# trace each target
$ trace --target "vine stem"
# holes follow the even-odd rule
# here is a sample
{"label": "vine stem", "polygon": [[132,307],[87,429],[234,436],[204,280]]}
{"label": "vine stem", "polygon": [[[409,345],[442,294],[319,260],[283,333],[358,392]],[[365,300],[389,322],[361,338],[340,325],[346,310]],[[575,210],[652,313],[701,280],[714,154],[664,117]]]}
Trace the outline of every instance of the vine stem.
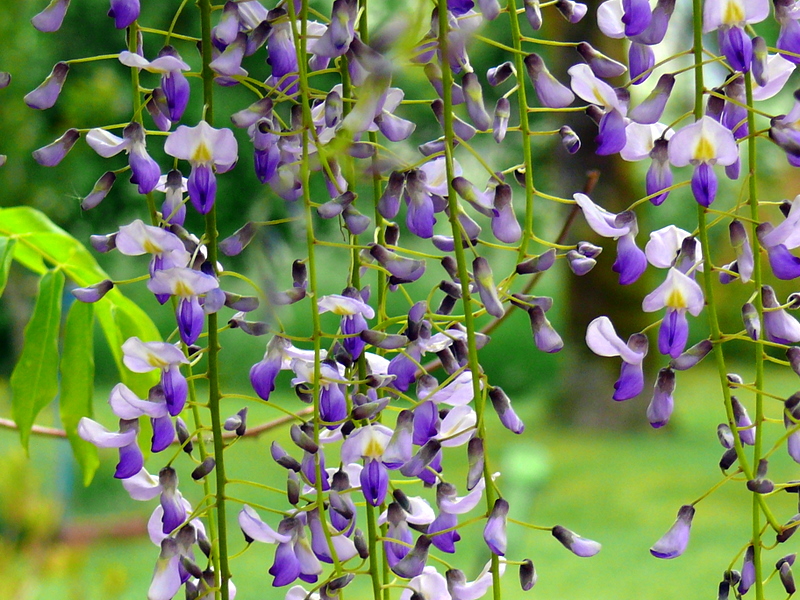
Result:
{"label": "vine stem", "polygon": [[[459,209],[457,196],[452,183],[455,175],[453,154],[454,144],[452,92],[453,78],[448,59],[448,35],[447,0],[437,0],[439,15],[438,22],[439,26],[438,39],[442,76],[444,113],[445,161],[448,192],[449,220],[453,237],[456,241],[454,249],[459,279],[461,283],[462,301],[464,308],[464,325],[467,331],[468,366],[472,374],[473,394],[477,423],[478,435],[486,441],[486,434],[484,418],[485,397],[481,388],[481,371],[477,351],[475,323],[471,305],[470,281],[464,249],[459,242],[462,238],[462,231],[458,219]],[[491,512],[497,496],[491,477],[492,472],[487,449],[485,447],[484,462],[484,470],[487,517]],[[502,596],[499,568],[499,557],[492,552],[491,565],[493,596],[494,600],[501,600]],[[529,209],[526,213],[526,220],[533,218]],[[526,191],[531,184],[530,179],[526,177]],[[509,0],[509,6],[513,6],[513,0]],[[526,225],[526,234],[531,229]]]}
{"label": "vine stem", "polygon": [[[219,366],[218,355],[220,350],[217,313],[208,314],[208,347],[207,356],[208,364],[207,375],[209,386],[208,406],[211,416],[215,464],[217,540],[219,559],[219,569],[215,573],[215,585],[219,588],[215,595],[222,600],[229,600],[229,587],[230,573],[228,556],[226,508],[224,446],[220,405],[221,395],[219,385]],[[213,127],[213,86],[214,74],[210,67],[212,56],[211,27],[211,0],[197,0],[201,22],[202,79],[203,83],[204,120]],[[216,270],[218,252],[217,245],[218,236],[216,220],[216,206],[212,206],[205,219],[205,234],[209,261]]]}

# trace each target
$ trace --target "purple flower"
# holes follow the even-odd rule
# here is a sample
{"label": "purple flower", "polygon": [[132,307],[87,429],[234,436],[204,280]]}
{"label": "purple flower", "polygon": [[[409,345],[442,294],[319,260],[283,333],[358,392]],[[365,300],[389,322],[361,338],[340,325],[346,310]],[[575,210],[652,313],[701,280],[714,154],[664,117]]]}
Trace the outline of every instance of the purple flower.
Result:
{"label": "purple flower", "polygon": [[164,149],[167,154],[179,159],[188,160],[192,168],[188,181],[188,192],[193,205],[202,214],[208,213],[213,206],[216,195],[216,179],[213,171],[225,172],[234,167],[238,157],[238,145],[230,129],[214,129],[203,120],[195,127],[181,126],[167,138]]}
{"label": "purple flower", "polygon": [[725,166],[732,165],[739,157],[739,151],[731,131],[709,116],[704,116],[693,124],[682,128],[669,141],[669,159],[673,165],[679,167],[691,164],[695,166],[692,182],[692,190],[698,203],[707,207],[715,200],[717,181],[712,166],[716,164]]}
{"label": "purple flower", "polygon": [[684,553],[688,545],[692,520],[695,513],[694,507],[690,505],[684,505],[679,510],[677,519],[670,529],[651,547],[650,551],[652,555],[658,558],[669,559],[678,557]]}
{"label": "purple flower", "polygon": [[529,77],[533,83],[536,94],[543,106],[551,108],[563,108],[570,105],[574,100],[574,95],[571,90],[556,80],[554,76],[550,73],[541,57],[536,54],[531,54],[525,57],[525,63]]}
{"label": "purple flower", "polygon": [[737,71],[749,71],[752,58],[752,42],[744,30],[746,25],[761,22],[769,15],[769,0],[751,0],[744,2],[737,0],[708,0],[704,3],[703,28],[704,34],[718,29],[720,49],[733,69]]}
{"label": "purple flower", "polygon": [[154,61],[149,61],[137,54],[126,51],[120,52],[119,61],[126,66],[143,69],[149,72],[161,74],[161,88],[165,96],[167,111],[165,115],[170,121],[175,122],[180,120],[188,103],[190,90],[188,81],[181,71],[188,71],[192,68],[183,61],[175,49],[170,46],[166,46],[159,52],[159,56]]}
{"label": "purple flower", "polygon": [[138,190],[140,194],[146,194],[155,189],[161,175],[160,167],[147,153],[145,142],[145,129],[137,122],[131,122],[123,131],[122,139],[103,129],[96,128],[89,131],[86,138],[88,145],[102,157],[107,158],[114,156],[124,150],[129,155],[129,164],[132,172],[131,183],[138,183]]}
{"label": "purple flower", "polygon": [[644,382],[642,363],[647,353],[648,347],[647,337],[642,334],[633,334],[626,343],[617,335],[612,323],[605,315],[593,320],[587,328],[586,337],[587,346],[596,354],[607,357],[620,356],[623,362],[619,378],[614,385],[615,391],[613,399],[618,401],[625,400],[635,397],[643,390]]}
{"label": "purple flower", "polygon": [[33,157],[41,166],[55,166],[59,164],[81,136],[78,130],[73,128],[68,130],[60,137],[48,145],[38,149],[33,152]]}
{"label": "purple flower", "polygon": [[137,444],[137,435],[139,430],[138,419],[129,420],[121,419],[119,423],[120,429],[118,433],[111,432],[98,423],[84,416],[78,423],[78,435],[84,440],[100,448],[119,448],[119,459],[114,476],[118,479],[125,479],[135,476],[143,467],[143,455]]}
{"label": "purple flower", "polygon": [[483,534],[484,540],[489,548],[495,555],[504,556],[507,548],[507,535],[506,531],[509,506],[508,502],[502,498],[497,498],[495,502],[486,523]]}
{"label": "purple flower", "polygon": [[625,285],[633,283],[639,278],[646,268],[647,262],[644,252],[635,245],[635,237],[638,232],[638,227],[635,214],[629,211],[617,214],[611,213],[596,204],[585,194],[578,193],[574,195],[576,203],[580,206],[589,225],[595,232],[604,237],[609,237],[618,240],[617,251],[617,258],[612,268],[616,272],[620,274],[620,284]]}
{"label": "purple flower", "polygon": [[765,310],[763,314],[763,326],[766,339],[772,342],[782,344],[792,344],[800,342],[800,323],[783,309],[778,301],[772,286],[763,285],[761,290],[762,298],[762,303]]}
{"label": "purple flower", "polygon": [[704,308],[704,298],[702,290],[694,280],[673,267],[669,271],[666,280],[659,287],[644,298],[642,306],[644,312],[654,312],[663,308],[667,309],[659,331],[658,347],[661,353],[676,358],[684,351],[688,336],[688,323],[686,317],[686,311],[697,317]]}
{"label": "purple flower", "polygon": [[674,371],[670,368],[663,368],[659,371],[656,383],[654,387],[654,393],[650,403],[647,409],[647,416],[650,423],[654,428],[659,428],[667,424],[672,413],[674,404],[672,395],[675,388],[675,376]]}
{"label": "purple flower", "polygon": [[128,27],[139,17],[140,9],[140,4],[139,0],[110,0],[110,8],[108,12],[108,16],[115,19],[115,27],[118,29],[124,29]]}
{"label": "purple flower", "polygon": [[169,414],[176,417],[182,410],[185,403],[188,391],[188,386],[185,378],[180,371],[179,364],[189,364],[188,360],[180,349],[170,344],[162,342],[143,342],[137,337],[131,337],[122,345],[123,355],[123,361],[126,367],[135,373],[146,373],[157,369],[161,371],[161,384],[164,392]]}

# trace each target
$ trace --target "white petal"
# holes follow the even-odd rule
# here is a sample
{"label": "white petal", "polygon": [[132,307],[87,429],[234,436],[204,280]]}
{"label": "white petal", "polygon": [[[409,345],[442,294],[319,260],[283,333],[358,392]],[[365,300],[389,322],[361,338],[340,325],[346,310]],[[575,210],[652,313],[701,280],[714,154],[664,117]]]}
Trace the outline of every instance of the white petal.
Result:
{"label": "white petal", "polygon": [[477,422],[477,417],[475,411],[469,406],[456,406],[449,412],[441,422],[440,431],[436,438],[440,440],[443,447],[455,447],[465,444],[472,438],[475,433],[475,426]]}
{"label": "white petal", "polygon": [[136,438],[136,429],[131,429],[124,432],[112,432],[107,429],[95,421],[86,417],[82,417],[79,422],[77,427],[78,435],[84,440],[100,448],[118,448],[126,446],[134,442]]}
{"label": "white petal", "polygon": [[585,338],[588,347],[596,354],[607,357],[621,356],[624,361],[631,364],[640,364],[644,357],[644,354],[635,352],[617,335],[612,323],[609,318],[604,315],[595,319],[589,324]]}
{"label": "white petal", "polygon": [[137,474],[132,477],[122,480],[122,484],[124,488],[134,500],[143,501],[151,500],[161,493],[161,486],[156,478],[151,475],[144,467]]}
{"label": "white petal", "polygon": [[601,236],[615,239],[630,232],[630,225],[622,227],[618,227],[614,225],[616,215],[604,209],[592,201],[587,195],[580,193],[576,193],[573,197],[582,210],[585,218],[591,229]]}
{"label": "white petal", "polygon": [[239,513],[238,518],[239,525],[244,533],[255,540],[266,543],[288,543],[291,539],[291,535],[278,533],[265,523],[261,519],[255,511],[250,506],[245,504]]}
{"label": "white petal", "polygon": [[103,129],[96,128],[89,131],[86,137],[87,144],[102,157],[107,158],[114,156],[128,147],[128,141],[113,134]]}

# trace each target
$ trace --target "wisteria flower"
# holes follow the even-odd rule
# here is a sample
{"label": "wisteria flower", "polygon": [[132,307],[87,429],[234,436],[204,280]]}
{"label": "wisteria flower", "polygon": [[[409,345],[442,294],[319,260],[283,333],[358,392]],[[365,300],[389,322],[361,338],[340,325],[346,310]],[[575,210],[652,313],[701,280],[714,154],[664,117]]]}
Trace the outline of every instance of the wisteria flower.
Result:
{"label": "wisteria flower", "polygon": [[142,453],[137,444],[137,437],[139,429],[138,418],[133,420],[119,419],[120,430],[116,433],[110,431],[90,418],[82,417],[78,424],[78,435],[84,440],[100,448],[119,448],[119,460],[115,472],[114,477],[118,479],[126,479],[132,477],[141,471],[144,461]]}
{"label": "wisteria flower", "polygon": [[143,342],[137,337],[131,337],[122,345],[124,365],[134,373],[146,373],[155,370],[161,370],[161,385],[164,392],[169,414],[176,417],[182,410],[186,401],[189,386],[180,370],[180,365],[190,363],[181,350],[174,345],[163,342]]}
{"label": "wisteria flower", "polygon": [[654,312],[663,308],[667,309],[659,330],[658,348],[661,353],[676,358],[682,353],[685,348],[689,331],[686,315],[687,311],[694,316],[698,316],[704,307],[704,296],[701,288],[692,278],[684,274],[673,266],[669,271],[666,280],[659,287],[644,298],[642,305],[644,312]]}
{"label": "wisteria flower", "polygon": [[123,137],[121,138],[103,129],[97,128],[90,130],[86,137],[88,145],[101,156],[107,158],[117,155],[124,150],[129,155],[129,163],[132,173],[131,182],[138,184],[138,190],[141,195],[151,192],[157,186],[161,173],[160,168],[156,162],[147,152],[145,141],[145,130],[139,122],[131,122],[123,131]]}
{"label": "wisteria flower", "polygon": [[172,268],[156,271],[148,283],[148,288],[153,294],[175,296],[179,299],[176,314],[181,339],[188,345],[195,342],[202,331],[205,313],[200,303],[199,297],[219,287],[219,283],[216,278],[203,272],[181,267]]}
{"label": "wisteria flower", "polygon": [[358,359],[366,344],[358,335],[368,327],[366,320],[374,317],[374,310],[358,296],[358,291],[354,290],[352,295],[330,295],[321,297],[318,301],[318,308],[320,313],[329,312],[342,316],[341,323],[342,333],[349,336],[342,341],[343,345],[353,359]]}
{"label": "wisteria flower", "polygon": [[626,146],[626,120],[627,108],[615,91],[610,85],[598,78],[587,64],[579,63],[567,70],[571,77],[571,86],[577,95],[587,102],[602,106],[605,111],[599,125],[599,131],[596,140],[598,145],[596,153],[602,155],[613,154],[619,152]]}
{"label": "wisteria flower", "polygon": [[718,29],[719,45],[729,64],[735,71],[749,71],[752,58],[752,41],[745,30],[746,25],[761,22],[769,15],[769,0],[705,0],[703,12],[703,28],[704,34]]}
{"label": "wisteria flower", "polygon": [[629,399],[638,395],[644,389],[644,379],[642,363],[647,353],[648,347],[648,341],[646,336],[642,334],[633,334],[626,343],[618,336],[609,318],[604,315],[593,320],[587,328],[586,337],[587,346],[594,352],[600,356],[620,356],[623,362],[619,378],[614,385],[615,392],[612,399],[619,401]]}
{"label": "wisteria flower", "polygon": [[731,131],[709,116],[704,116],[693,124],[685,127],[674,134],[669,143],[669,159],[673,165],[679,167],[691,164],[695,167],[691,183],[692,191],[697,202],[707,208],[715,199],[717,190],[717,179],[712,166],[716,164],[727,166],[734,164],[739,158],[739,151]]}
{"label": "wisteria flower", "polygon": [[647,262],[644,252],[635,244],[635,237],[638,232],[638,227],[635,213],[628,211],[617,214],[611,213],[593,202],[589,197],[577,192],[574,196],[576,203],[580,206],[589,225],[597,234],[618,240],[617,249],[617,258],[612,269],[620,275],[620,284],[625,285],[633,283],[639,278],[646,268]]}
{"label": "wisteria flower", "polygon": [[191,202],[202,215],[208,213],[214,205],[217,186],[214,171],[222,173],[232,169],[238,158],[238,146],[232,131],[226,128],[222,129],[214,129],[203,120],[196,127],[180,126],[167,139],[164,148],[166,153],[176,158],[189,161],[192,168],[188,181],[188,191]]}
{"label": "wisteria flower", "polygon": [[140,55],[127,51],[120,52],[119,61],[126,66],[143,69],[149,72],[161,74],[161,88],[164,93],[168,110],[166,116],[170,121],[175,122],[180,120],[188,103],[190,90],[188,81],[181,71],[188,71],[192,68],[183,61],[175,49],[170,46],[166,46],[159,52],[159,56],[154,61],[149,61]]}

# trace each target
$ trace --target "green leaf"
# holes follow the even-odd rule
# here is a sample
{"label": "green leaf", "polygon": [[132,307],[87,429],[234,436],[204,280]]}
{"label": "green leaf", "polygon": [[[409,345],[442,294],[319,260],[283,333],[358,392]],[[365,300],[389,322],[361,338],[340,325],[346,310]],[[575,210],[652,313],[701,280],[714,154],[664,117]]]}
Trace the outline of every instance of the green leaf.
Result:
{"label": "green leaf", "polygon": [[0,237],[0,296],[2,296],[7,283],[10,266],[14,253],[14,247],[16,244],[16,240],[8,237]]}
{"label": "green leaf", "polygon": [[30,433],[35,418],[42,409],[54,399],[58,391],[58,363],[59,359],[58,346],[63,290],[65,280],[64,273],[54,270],[46,273],[40,280],[38,294],[33,314],[24,331],[24,339],[22,353],[11,375],[12,411],[13,417],[19,429],[23,447],[27,450]]}
{"label": "green leaf", "polygon": [[79,437],[77,433],[77,426],[81,417],[92,416],[94,381],[93,316],[93,304],[74,301],[67,315],[60,367],[61,375],[61,386],[59,398],[59,408],[61,420],[76,459],[81,467],[84,485],[89,485],[99,464],[97,448]]}
{"label": "green leaf", "polygon": [[[46,271],[45,262],[62,269],[65,274],[80,287],[85,287],[110,278],[99,266],[89,250],[73,237],[53,223],[42,213],[29,207],[13,207],[0,210],[0,236],[5,236],[17,241],[14,252],[14,259],[30,270],[39,273]],[[124,336],[136,335],[145,341],[161,340],[161,336],[147,313],[115,288],[95,305],[96,314],[108,343],[123,382],[141,396],[145,396],[148,389],[157,382],[158,373],[134,374],[125,368],[122,362],[121,344],[125,341],[117,327],[119,322],[127,323]]]}

